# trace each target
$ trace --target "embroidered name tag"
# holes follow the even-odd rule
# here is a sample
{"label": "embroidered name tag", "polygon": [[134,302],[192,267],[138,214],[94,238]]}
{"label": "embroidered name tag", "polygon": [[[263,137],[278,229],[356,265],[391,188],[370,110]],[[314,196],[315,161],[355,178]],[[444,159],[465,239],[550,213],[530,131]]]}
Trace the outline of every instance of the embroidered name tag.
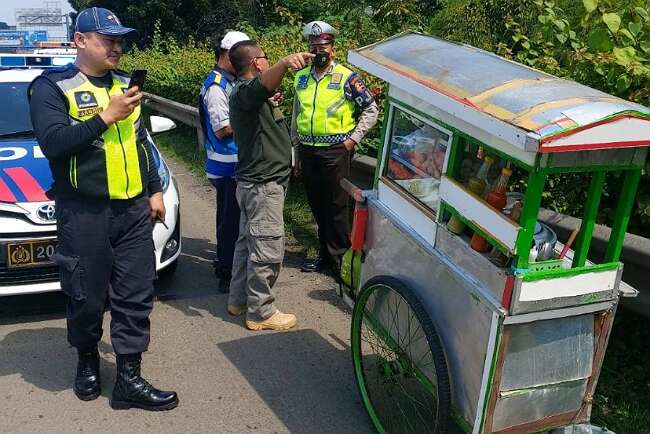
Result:
{"label": "embroidered name tag", "polygon": [[82,109],[78,110],[78,115],[79,117],[83,117],[92,116],[101,113],[104,109],[101,107],[96,107],[92,108]]}
{"label": "embroidered name tag", "polygon": [[335,73],[331,75],[331,79],[329,84],[328,85],[328,89],[339,89],[341,85],[342,78],[342,74],[338,73]]}
{"label": "embroidered name tag", "polygon": [[96,98],[92,92],[88,91],[80,91],[74,93],[75,100],[76,104],[79,109],[84,109],[88,108],[97,107],[98,105]]}

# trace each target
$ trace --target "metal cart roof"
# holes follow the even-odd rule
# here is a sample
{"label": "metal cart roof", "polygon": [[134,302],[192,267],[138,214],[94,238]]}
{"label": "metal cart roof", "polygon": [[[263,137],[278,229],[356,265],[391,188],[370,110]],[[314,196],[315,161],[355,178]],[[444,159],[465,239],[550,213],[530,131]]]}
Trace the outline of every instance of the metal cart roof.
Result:
{"label": "metal cart roof", "polygon": [[558,78],[508,60],[491,53],[466,45],[454,43],[418,33],[407,32],[369,46],[350,52],[348,58],[351,63],[395,86],[458,118],[477,126],[519,148],[532,152],[548,152],[650,146],[650,109],[574,82]]}

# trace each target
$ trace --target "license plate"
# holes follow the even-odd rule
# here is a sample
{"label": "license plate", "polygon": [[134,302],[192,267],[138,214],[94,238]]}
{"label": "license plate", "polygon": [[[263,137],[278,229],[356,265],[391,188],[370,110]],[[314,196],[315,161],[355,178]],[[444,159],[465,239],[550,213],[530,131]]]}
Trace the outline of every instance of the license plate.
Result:
{"label": "license plate", "polygon": [[10,267],[23,267],[48,264],[52,264],[51,256],[54,254],[57,241],[53,239],[49,240],[27,241],[15,243],[11,243],[7,245],[7,252],[8,258],[7,262]]}

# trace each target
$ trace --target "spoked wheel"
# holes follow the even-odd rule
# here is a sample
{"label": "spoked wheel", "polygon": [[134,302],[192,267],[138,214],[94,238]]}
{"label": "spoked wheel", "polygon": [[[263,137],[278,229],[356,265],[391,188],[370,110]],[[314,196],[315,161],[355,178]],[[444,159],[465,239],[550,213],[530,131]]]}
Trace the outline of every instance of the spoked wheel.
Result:
{"label": "spoked wheel", "polygon": [[446,364],[441,344],[432,322],[418,298],[411,290],[397,279],[387,276],[380,276],[369,280],[357,298],[353,312],[351,341],[355,376],[364,405],[377,431],[381,433],[447,433],[450,409],[450,389]]}

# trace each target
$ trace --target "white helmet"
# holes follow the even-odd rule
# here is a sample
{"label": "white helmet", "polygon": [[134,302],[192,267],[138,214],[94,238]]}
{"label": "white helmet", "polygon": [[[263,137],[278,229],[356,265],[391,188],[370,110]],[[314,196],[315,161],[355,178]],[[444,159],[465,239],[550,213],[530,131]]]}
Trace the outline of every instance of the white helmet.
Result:
{"label": "white helmet", "polygon": [[303,28],[303,37],[307,40],[312,43],[330,43],[334,41],[335,37],[338,33],[336,29],[329,24],[323,21],[313,21],[306,24]]}

